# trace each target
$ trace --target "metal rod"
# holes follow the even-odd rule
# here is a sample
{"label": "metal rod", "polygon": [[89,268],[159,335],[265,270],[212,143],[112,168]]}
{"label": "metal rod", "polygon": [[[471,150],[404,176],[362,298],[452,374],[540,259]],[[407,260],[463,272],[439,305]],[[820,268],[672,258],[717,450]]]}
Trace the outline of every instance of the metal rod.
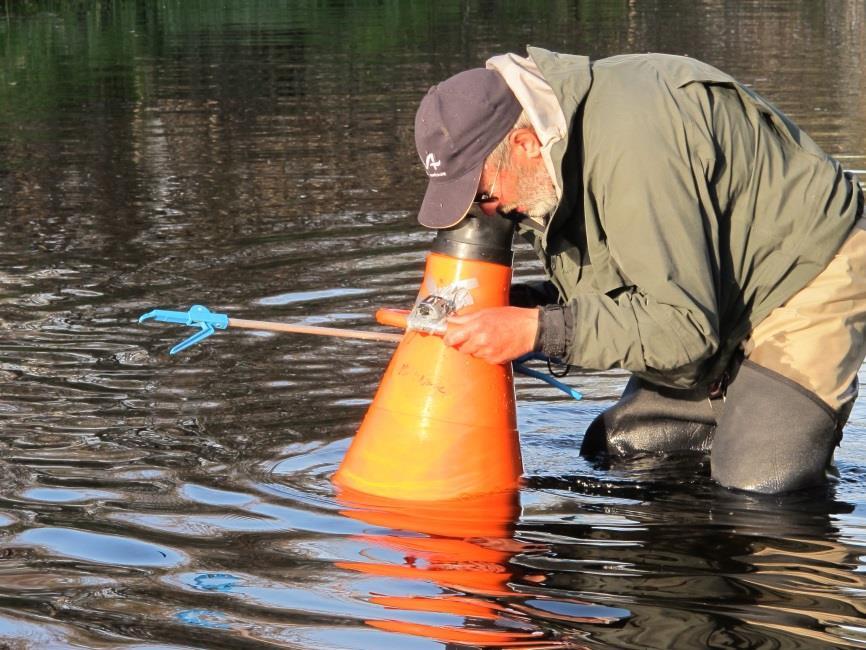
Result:
{"label": "metal rod", "polygon": [[397,334],[335,328],[263,321],[229,318],[228,323],[229,327],[234,327],[269,331],[280,332],[285,332],[358,339],[373,340],[398,343],[402,340],[403,334]]}

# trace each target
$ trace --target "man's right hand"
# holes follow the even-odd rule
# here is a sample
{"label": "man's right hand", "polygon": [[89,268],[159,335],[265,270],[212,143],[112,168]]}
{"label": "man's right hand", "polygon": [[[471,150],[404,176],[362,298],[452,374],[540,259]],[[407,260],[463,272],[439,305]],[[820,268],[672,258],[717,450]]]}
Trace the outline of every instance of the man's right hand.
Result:
{"label": "man's right hand", "polygon": [[488,308],[464,315],[451,316],[447,319],[448,327],[443,338],[444,343],[460,351],[493,364],[506,363],[533,351],[539,326],[539,310],[509,306]]}

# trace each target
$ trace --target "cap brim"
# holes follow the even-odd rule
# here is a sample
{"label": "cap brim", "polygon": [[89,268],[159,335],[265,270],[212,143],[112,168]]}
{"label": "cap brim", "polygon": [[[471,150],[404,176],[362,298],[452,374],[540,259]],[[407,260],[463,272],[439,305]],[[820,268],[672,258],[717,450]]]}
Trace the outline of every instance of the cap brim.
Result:
{"label": "cap brim", "polygon": [[433,179],[429,182],[418,216],[419,223],[425,227],[438,229],[451,227],[457,224],[466,216],[473,204],[478,188],[483,168],[483,162],[475,168],[458,178],[445,181]]}

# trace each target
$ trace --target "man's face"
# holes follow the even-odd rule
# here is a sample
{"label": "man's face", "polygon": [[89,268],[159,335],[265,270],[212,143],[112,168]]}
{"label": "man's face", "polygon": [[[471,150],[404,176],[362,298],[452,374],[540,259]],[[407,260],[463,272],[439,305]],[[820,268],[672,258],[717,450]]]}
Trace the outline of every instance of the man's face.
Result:
{"label": "man's face", "polygon": [[491,196],[490,200],[480,203],[482,210],[489,215],[518,212],[540,220],[554,210],[558,202],[554,186],[547,172],[541,155],[529,156],[518,145],[510,148],[501,164],[488,161],[485,165],[479,185],[479,192]]}

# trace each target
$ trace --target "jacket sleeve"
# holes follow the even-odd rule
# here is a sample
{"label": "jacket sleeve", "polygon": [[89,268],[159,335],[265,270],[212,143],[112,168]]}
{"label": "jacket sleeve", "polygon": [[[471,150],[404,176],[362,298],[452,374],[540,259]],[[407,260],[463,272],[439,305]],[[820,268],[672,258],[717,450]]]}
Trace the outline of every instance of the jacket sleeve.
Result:
{"label": "jacket sleeve", "polygon": [[701,130],[681,119],[675,106],[658,106],[662,99],[648,101],[645,95],[643,105],[622,106],[620,116],[615,109],[606,111],[605,128],[585,135],[586,151],[584,174],[586,229],[597,248],[588,252],[594,264],[599,261],[623,280],[620,288],[574,295],[565,306],[570,331],[565,340],[565,360],[575,365],[597,369],[616,367],[666,378],[669,385],[687,387],[697,383],[699,366],[719,348],[719,323],[717,297],[716,215],[706,213],[707,171],[697,159],[695,147],[701,147]]}

